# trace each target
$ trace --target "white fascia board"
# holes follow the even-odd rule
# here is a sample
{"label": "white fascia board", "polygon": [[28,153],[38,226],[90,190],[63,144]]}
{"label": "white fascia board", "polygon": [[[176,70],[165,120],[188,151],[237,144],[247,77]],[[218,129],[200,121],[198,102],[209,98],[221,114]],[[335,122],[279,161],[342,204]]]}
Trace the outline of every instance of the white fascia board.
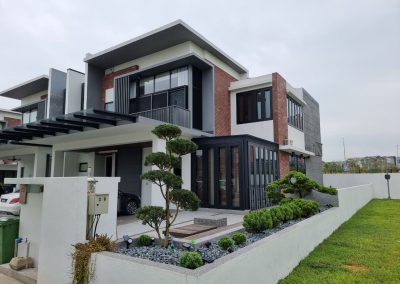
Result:
{"label": "white fascia board", "polygon": [[308,156],[314,156],[316,155],[312,152],[294,146],[286,145],[279,145],[279,150],[286,152],[292,154],[290,153],[294,153],[297,155],[303,155],[307,157]]}
{"label": "white fascia board", "polygon": [[287,81],[286,83],[286,90],[288,95],[299,103],[303,106],[307,105],[303,98],[303,89],[301,88],[295,88],[291,86]]}
{"label": "white fascia board", "polygon": [[230,86],[229,91],[236,91],[241,89],[250,88],[257,88],[258,86],[265,85],[271,85],[272,87],[272,74],[268,74],[268,75],[259,76],[259,77],[245,79],[237,81],[231,82]]}

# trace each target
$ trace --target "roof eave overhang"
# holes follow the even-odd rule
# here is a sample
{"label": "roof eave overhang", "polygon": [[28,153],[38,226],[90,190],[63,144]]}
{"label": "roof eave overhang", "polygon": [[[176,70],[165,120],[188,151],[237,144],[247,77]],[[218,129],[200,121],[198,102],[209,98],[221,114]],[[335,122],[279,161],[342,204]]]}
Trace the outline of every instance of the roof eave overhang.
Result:
{"label": "roof eave overhang", "polygon": [[30,95],[41,92],[42,91],[48,90],[48,86],[49,78],[47,75],[42,75],[33,79],[22,83],[10,88],[0,92],[0,96],[6,97],[14,99],[20,100]]}
{"label": "roof eave overhang", "polygon": [[289,145],[280,145],[279,148],[279,150],[289,153],[289,154],[302,155],[305,157],[315,156],[315,153],[311,152],[301,148],[295,146]]}

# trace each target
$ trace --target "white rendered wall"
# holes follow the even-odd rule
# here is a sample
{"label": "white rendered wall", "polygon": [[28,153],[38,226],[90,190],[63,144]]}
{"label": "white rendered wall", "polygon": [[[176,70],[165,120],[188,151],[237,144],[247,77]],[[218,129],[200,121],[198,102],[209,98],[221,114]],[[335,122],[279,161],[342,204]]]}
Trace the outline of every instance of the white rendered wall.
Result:
{"label": "white rendered wall", "polygon": [[[388,193],[387,182],[384,177],[385,173],[376,173],[372,174],[323,174],[324,186],[331,186],[339,188],[371,183],[374,189],[374,198],[388,198]],[[390,173],[391,178],[389,181],[389,185],[391,197],[395,199],[400,199],[400,173]]]}
{"label": "white rendered wall", "polygon": [[264,121],[248,123],[241,124],[237,124],[237,108],[236,97],[237,93],[239,93],[251,90],[268,87],[272,85],[263,83],[263,84],[255,86],[251,86],[245,85],[247,87],[241,88],[231,92],[230,97],[231,95],[231,134],[233,135],[248,134],[266,140],[270,141],[274,141],[274,131],[273,120]]}
{"label": "white rendered wall", "polygon": [[193,54],[193,53],[217,66],[229,74],[238,79],[242,76],[241,75],[225,63],[216,57],[206,50],[201,48],[192,42],[188,41],[174,46],[137,59],[118,65],[106,70],[106,74],[111,72],[115,72],[136,65],[138,65],[140,69],[143,69],[163,62],[187,55]]}
{"label": "white rendered wall", "polygon": [[89,172],[80,172],[79,169],[80,163],[86,163],[88,164],[88,168],[91,167],[92,169],[92,174],[94,173],[93,169],[94,169],[95,156],[94,152],[87,153],[71,152],[66,152],[65,151],[64,156],[63,176],[66,177],[87,176]]}
{"label": "white rendered wall", "polygon": [[[23,206],[20,221],[20,235],[26,237],[30,240],[35,241],[34,250],[32,256],[38,268],[38,283],[42,284],[65,283],[71,283],[71,262],[72,244],[79,242],[85,242],[86,238],[87,196],[87,177],[73,177],[71,178],[46,178],[6,179],[6,183],[36,184],[44,186],[43,193],[35,196],[29,193],[27,204]],[[109,209],[107,215],[101,216],[97,232],[111,236],[115,239],[116,235],[117,203],[117,195],[119,178],[96,178],[98,181],[96,188],[96,193],[109,193]]]}
{"label": "white rendered wall", "polygon": [[65,114],[81,110],[81,91],[82,85],[85,81],[85,74],[78,72],[74,70],[68,69],[67,72],[66,93]]}
{"label": "white rendered wall", "polygon": [[18,162],[18,169],[17,176],[20,177],[21,175],[21,169],[23,166],[24,170],[24,177],[34,177],[34,155],[25,155],[19,157],[20,159]]}
{"label": "white rendered wall", "polygon": [[94,255],[96,263],[95,277],[93,283],[97,284],[116,283],[127,283],[133,279],[139,283],[181,283],[190,284],[194,283],[201,284],[227,283],[231,284],[254,283],[276,283],[282,278],[288,275],[297,264],[319,244],[328,237],[342,224],[367,203],[371,200],[374,195],[372,185],[362,185],[338,190],[339,207],[330,209],[280,231],[268,237],[232,253],[193,271],[179,267],[149,261],[113,253],[102,253]]}
{"label": "white rendered wall", "polygon": [[305,149],[305,143],[304,132],[301,131],[289,125],[288,126],[288,139],[293,140],[293,146],[297,147],[298,148]]}
{"label": "white rendered wall", "polygon": [[[42,210],[43,194],[41,193],[28,193],[27,200],[27,204],[21,204],[19,234],[18,236],[24,239],[27,239],[30,244],[29,255],[33,258],[34,262],[34,267],[37,267],[37,263],[39,254],[40,240],[41,222],[42,218],[41,214]],[[18,250],[18,256],[26,256],[26,244],[20,244]]]}
{"label": "white rendered wall", "polygon": [[42,100],[41,97],[48,94],[48,90],[44,90],[44,91],[39,92],[23,98],[21,101],[21,106],[23,106],[38,102]]}

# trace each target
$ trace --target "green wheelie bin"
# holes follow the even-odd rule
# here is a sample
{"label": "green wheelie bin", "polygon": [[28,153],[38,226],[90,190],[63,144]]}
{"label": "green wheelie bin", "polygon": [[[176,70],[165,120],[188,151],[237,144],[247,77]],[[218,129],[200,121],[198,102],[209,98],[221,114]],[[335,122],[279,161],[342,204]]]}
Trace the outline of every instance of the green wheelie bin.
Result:
{"label": "green wheelie bin", "polygon": [[14,256],[15,240],[18,236],[19,230],[19,218],[15,217],[11,217],[5,216],[7,217],[0,217],[0,264],[8,263]]}

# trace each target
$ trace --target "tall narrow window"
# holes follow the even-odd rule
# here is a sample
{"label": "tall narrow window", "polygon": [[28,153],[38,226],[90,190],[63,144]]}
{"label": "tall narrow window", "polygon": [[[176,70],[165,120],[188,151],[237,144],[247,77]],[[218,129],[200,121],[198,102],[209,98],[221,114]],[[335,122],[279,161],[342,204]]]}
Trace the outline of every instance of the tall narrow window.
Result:
{"label": "tall narrow window", "polygon": [[203,200],[203,156],[203,150],[197,150],[196,153],[196,193],[198,197],[202,202]]}
{"label": "tall narrow window", "polygon": [[231,147],[231,174],[232,194],[232,206],[236,208],[240,207],[240,195],[239,186],[240,182],[239,177],[239,151],[237,146],[233,146],[235,147]]}
{"label": "tall narrow window", "polygon": [[164,72],[166,73],[162,73],[155,76],[155,92],[157,92],[165,90],[170,89],[170,72]]}
{"label": "tall narrow window", "polygon": [[226,178],[226,149],[225,147],[219,149],[219,198],[220,206],[222,207],[226,207],[227,205],[227,199]]}
{"label": "tall narrow window", "polygon": [[152,76],[150,77],[145,78],[141,80],[140,81],[140,95],[146,95],[150,94],[154,92],[154,77]]}
{"label": "tall narrow window", "polygon": [[188,85],[188,69],[187,67],[183,67],[171,71],[171,88]]}
{"label": "tall narrow window", "polygon": [[210,206],[214,206],[215,202],[214,195],[214,181],[215,183],[214,176],[214,170],[215,172],[214,165],[214,151],[211,147],[211,149],[208,149],[208,203]]}

